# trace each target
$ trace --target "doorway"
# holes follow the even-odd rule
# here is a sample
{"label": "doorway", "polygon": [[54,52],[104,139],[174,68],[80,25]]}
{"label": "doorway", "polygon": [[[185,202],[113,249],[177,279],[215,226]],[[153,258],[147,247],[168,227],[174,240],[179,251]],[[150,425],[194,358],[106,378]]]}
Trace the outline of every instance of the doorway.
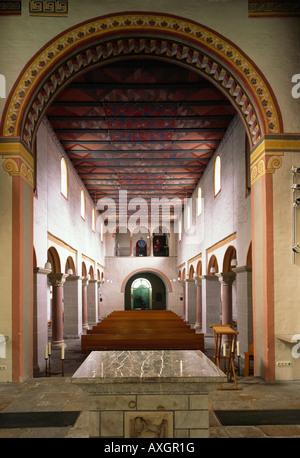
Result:
{"label": "doorway", "polygon": [[131,290],[131,308],[135,310],[140,309],[145,310],[152,309],[152,288],[151,284],[147,279],[143,278],[138,278],[132,283]]}
{"label": "doorway", "polygon": [[131,310],[143,309],[147,310],[165,310],[167,302],[166,289],[165,285],[161,278],[157,275],[149,272],[140,272],[139,274],[135,274],[127,281],[124,292],[124,310]]}

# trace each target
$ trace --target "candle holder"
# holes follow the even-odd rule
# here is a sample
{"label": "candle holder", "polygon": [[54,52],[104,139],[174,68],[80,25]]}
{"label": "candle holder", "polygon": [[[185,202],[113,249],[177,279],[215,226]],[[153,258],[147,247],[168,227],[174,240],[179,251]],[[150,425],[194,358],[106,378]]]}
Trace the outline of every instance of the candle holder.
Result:
{"label": "candle holder", "polygon": [[61,374],[63,378],[64,376],[64,358],[61,358],[61,371],[51,371],[51,354],[48,354],[48,357],[45,357],[46,366],[45,371],[46,377],[51,377],[51,375],[59,375]]}

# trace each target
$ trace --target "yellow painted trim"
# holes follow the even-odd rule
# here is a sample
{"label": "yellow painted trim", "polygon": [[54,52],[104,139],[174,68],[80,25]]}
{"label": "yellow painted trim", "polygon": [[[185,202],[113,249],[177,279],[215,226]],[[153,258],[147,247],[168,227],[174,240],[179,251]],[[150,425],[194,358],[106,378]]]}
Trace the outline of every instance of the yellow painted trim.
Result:
{"label": "yellow painted trim", "polygon": [[66,243],[62,240],[58,238],[52,234],[48,232],[48,241],[49,241],[56,244],[65,249],[68,251],[71,251],[76,257],[78,252],[72,247]]}
{"label": "yellow painted trim", "polygon": [[206,253],[209,254],[216,250],[233,241],[234,240],[236,240],[236,232],[221,240],[206,250]]}

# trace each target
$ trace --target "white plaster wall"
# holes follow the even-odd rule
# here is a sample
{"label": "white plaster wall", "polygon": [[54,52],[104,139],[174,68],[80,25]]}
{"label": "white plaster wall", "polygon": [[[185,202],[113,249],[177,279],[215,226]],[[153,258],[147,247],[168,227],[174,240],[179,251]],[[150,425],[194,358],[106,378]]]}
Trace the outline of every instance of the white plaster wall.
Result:
{"label": "white plaster wall", "polygon": [[[81,275],[81,264],[83,260],[88,270],[92,264],[95,274],[97,269],[97,264],[104,266],[105,249],[96,226],[96,231],[92,231],[92,210],[95,206],[74,169],[67,158],[68,168],[68,200],[60,192],[60,160],[64,153],[57,139],[48,122],[44,121],[40,126],[37,137],[37,195],[34,201],[34,243],[38,266],[43,267],[47,259],[47,251],[50,246],[55,246],[60,255],[61,261],[61,270],[65,273],[65,264],[68,256],[72,256],[76,265],[77,274]],[[80,196],[81,189],[85,189],[86,203],[86,217],[84,221],[80,214],[81,201]],[[49,239],[49,232],[56,239],[56,243]]]}
{"label": "white plaster wall", "polygon": [[[300,254],[293,255],[292,247],[293,243],[293,193],[291,187],[293,181],[292,166],[300,167],[300,161],[297,153],[286,153],[282,159],[282,166],[273,174],[274,186],[274,197],[273,201],[274,219],[274,275],[275,293],[274,297],[275,309],[275,344],[276,378],[281,379],[300,379],[300,355],[298,351],[293,352],[296,342],[288,343],[278,338],[279,335],[291,336],[300,335],[300,318],[299,309],[300,287]],[[296,228],[295,232],[296,236],[296,242],[300,242],[300,211],[298,207],[296,210]],[[300,184],[300,174],[296,174],[295,179],[296,183]],[[295,198],[300,197],[300,191],[295,192]],[[288,365],[281,363],[288,363]]]}
{"label": "white plaster wall", "polygon": [[[196,218],[196,199],[197,187],[193,195],[193,213],[195,229],[195,236],[191,236],[184,230],[178,246],[178,266],[202,252],[202,273],[205,274],[210,255],[206,257],[206,250],[232,234],[236,233],[236,239],[229,244],[235,246],[237,251],[237,260],[239,265],[245,265],[247,252],[251,241],[251,196],[246,197],[245,142],[245,131],[239,117],[236,116],[229,127],[214,156],[209,163],[205,172],[198,184],[202,190],[202,214]],[[214,193],[214,160],[218,154],[221,159],[221,191],[215,198]],[[213,253],[217,258],[220,272],[221,272],[225,251],[228,246],[224,246]]]}
{"label": "white plaster wall", "polygon": [[[117,258],[107,256],[105,263],[105,282],[101,285],[100,289],[102,300],[100,308],[101,318],[106,317],[112,310],[124,310],[124,294],[121,290],[123,283],[128,276],[134,275],[137,271],[146,272],[148,271],[158,275],[162,279],[166,286],[167,308],[182,316],[182,303],[180,300],[180,293],[182,293],[182,287],[177,280],[177,257],[121,257]],[[168,283],[165,278],[166,276],[171,282],[171,292],[169,289]]]}

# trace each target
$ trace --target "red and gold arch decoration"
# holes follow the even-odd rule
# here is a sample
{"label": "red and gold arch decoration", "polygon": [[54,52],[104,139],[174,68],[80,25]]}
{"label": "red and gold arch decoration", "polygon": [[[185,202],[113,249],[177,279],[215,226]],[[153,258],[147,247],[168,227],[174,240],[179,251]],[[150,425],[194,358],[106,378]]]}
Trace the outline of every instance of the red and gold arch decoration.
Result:
{"label": "red and gold arch decoration", "polygon": [[221,35],[206,27],[190,20],[170,15],[150,13],[129,12],[105,16],[85,22],[67,30],[46,44],[28,63],[16,82],[7,101],[1,123],[0,136],[11,139],[20,138],[27,149],[31,152],[36,130],[47,108],[59,91],[79,73],[116,59],[124,59],[140,57],[169,60],[194,69],[213,83],[228,97],[239,113],[245,125],[251,145],[254,146],[264,135],[282,132],[282,121],[277,103],[272,91],[264,77],[252,61],[238,47]]}

